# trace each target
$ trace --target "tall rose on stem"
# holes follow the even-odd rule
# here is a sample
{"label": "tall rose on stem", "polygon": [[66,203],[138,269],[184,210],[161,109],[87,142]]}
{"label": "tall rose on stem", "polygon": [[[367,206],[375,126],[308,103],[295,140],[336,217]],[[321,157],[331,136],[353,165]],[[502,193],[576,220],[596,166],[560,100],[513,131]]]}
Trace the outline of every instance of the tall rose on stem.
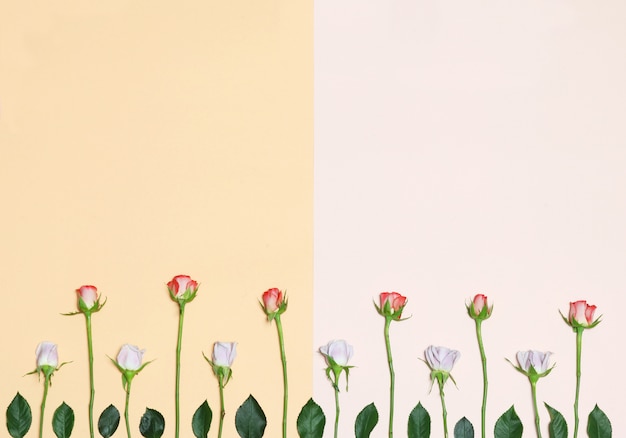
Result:
{"label": "tall rose on stem", "polygon": [[339,388],[338,384],[341,373],[345,370],[346,376],[346,392],[348,389],[348,382],[349,370],[352,366],[347,365],[353,354],[353,347],[343,340],[331,341],[326,345],[319,348],[320,352],[324,357],[328,366],[326,369],[326,375],[331,382],[335,392],[335,404],[336,410],[335,414],[334,437],[337,438],[338,434],[338,428],[340,411],[339,398]]}
{"label": "tall rose on stem", "polygon": [[33,374],[44,375],[44,388],[40,411],[39,438],[42,438],[43,432],[44,416],[48,390],[51,385],[51,379],[55,371],[57,371],[68,362],[66,362],[59,365],[58,360],[58,349],[57,345],[51,342],[44,341],[44,342],[39,343],[36,349],[36,361],[37,365],[36,369],[31,372],[27,373],[27,375]]}
{"label": "tall rose on stem", "polygon": [[185,305],[193,300],[196,296],[198,288],[198,283],[186,275],[177,275],[171,281],[166,284],[172,300],[178,303],[179,307],[179,315],[178,334],[176,352],[176,372],[175,395],[175,437],[179,438],[180,422],[180,372],[181,368],[180,363],[184,317],[185,309]]}
{"label": "tall rose on stem", "polygon": [[469,305],[466,305],[469,316],[475,321],[476,333],[482,365],[483,381],[483,396],[481,410],[481,437],[485,438],[486,434],[486,411],[488,387],[487,368],[487,361],[484,349],[482,335],[482,322],[490,317],[492,312],[493,306],[489,308],[488,303],[487,296],[481,294],[477,294]]}
{"label": "tall rose on stem", "polygon": [[129,409],[131,385],[133,378],[152,361],[142,364],[143,356],[146,350],[140,350],[136,345],[124,344],[121,348],[117,356],[116,360],[110,359],[122,374],[122,379],[123,387],[126,393],[124,414],[127,433],[127,437],[131,438],[131,432],[129,418]]}
{"label": "tall rose on stem", "polygon": [[561,315],[566,324],[570,326],[576,334],[576,385],[574,407],[574,431],[573,438],[577,438],[579,423],[579,417],[578,408],[580,388],[581,372],[582,336],[585,329],[589,329],[594,327],[600,323],[601,317],[594,319],[594,315],[596,310],[596,306],[587,304],[586,300],[578,300],[580,301],[570,302],[568,317]]}
{"label": "tall rose on stem", "polygon": [[89,423],[90,437],[94,438],[94,427],[93,414],[95,395],[93,356],[92,328],[91,317],[92,313],[98,312],[106,303],[106,299],[100,304],[100,297],[95,286],[89,285],[84,285],[76,290],[78,312],[68,313],[67,316],[80,314],[84,314],[86,322],[88,353],[90,388],[89,411]]}
{"label": "tall rose on stem", "polygon": [[212,358],[210,361],[203,352],[203,355],[206,361],[210,364],[215,375],[218,379],[220,402],[220,413],[218,438],[222,438],[223,422],[225,416],[224,393],[224,388],[232,376],[231,366],[236,356],[236,343],[232,342],[216,342],[213,347]]}
{"label": "tall rose on stem", "polygon": [[269,322],[276,321],[281,358],[283,375],[283,408],[282,431],[282,437],[286,438],[287,434],[287,420],[288,398],[288,389],[287,364],[284,343],[284,339],[281,316],[287,309],[287,299],[284,293],[280,290],[276,288],[270,288],[262,294],[262,300],[260,303],[261,307],[267,316]]}
{"label": "tall rose on stem", "polygon": [[382,292],[379,297],[380,306],[373,302],[378,313],[385,318],[384,335],[390,378],[390,396],[389,421],[388,434],[389,438],[393,438],[393,425],[395,390],[395,375],[389,335],[390,326],[392,321],[401,321],[401,315],[403,310],[407,303],[407,298],[396,292]]}
{"label": "tall rose on stem", "polygon": [[511,361],[509,361],[518,371],[527,376],[530,381],[534,412],[536,433],[538,438],[542,437],[541,433],[539,412],[537,404],[536,388],[536,384],[539,378],[547,376],[555,366],[549,367],[549,358],[551,354],[550,352],[543,352],[530,350],[528,351],[521,351],[517,353],[517,358],[518,366],[513,365]]}
{"label": "tall rose on stem", "polygon": [[460,357],[460,352],[456,350],[452,350],[445,347],[438,347],[431,345],[425,351],[425,361],[431,371],[431,384],[437,381],[438,385],[442,408],[442,414],[444,433],[444,438],[448,438],[447,415],[447,411],[445,403],[444,386],[449,377],[456,385],[456,383],[450,373],[454,365]]}

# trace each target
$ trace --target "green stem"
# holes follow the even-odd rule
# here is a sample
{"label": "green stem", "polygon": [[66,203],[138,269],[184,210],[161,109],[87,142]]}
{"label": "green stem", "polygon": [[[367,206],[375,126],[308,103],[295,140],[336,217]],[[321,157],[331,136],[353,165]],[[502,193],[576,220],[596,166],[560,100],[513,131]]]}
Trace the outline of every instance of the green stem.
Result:
{"label": "green stem", "polygon": [[283,396],[283,408],[282,431],[282,437],[286,438],[287,434],[287,419],[288,397],[288,389],[287,368],[287,364],[285,351],[283,331],[280,315],[276,315],[275,318],[279,341],[283,374],[283,385],[284,389]]}
{"label": "green stem", "polygon": [[92,330],[91,319],[91,313],[85,313],[87,334],[88,350],[89,369],[90,389],[89,412],[89,423],[90,437],[94,438],[94,429],[93,416],[95,393],[94,379],[93,358]]}
{"label": "green stem", "polygon": [[129,420],[129,403],[130,399],[131,381],[127,379],[126,391],[125,408],[124,412],[125,422],[127,433],[127,438],[131,438],[131,432]]}
{"label": "green stem", "polygon": [[484,349],[482,337],[482,332],[481,328],[482,320],[480,319],[475,319],[476,327],[476,332],[482,365],[483,381],[483,395],[481,411],[481,437],[485,438],[486,434],[486,429],[485,425],[486,421],[486,415],[487,395],[488,389],[487,366],[487,360]]}
{"label": "green stem", "polygon": [[223,423],[225,415],[224,396],[223,389],[224,391],[224,376],[220,374],[221,375],[218,375],[219,386],[220,408],[220,414],[219,425],[218,438],[222,438]]}
{"label": "green stem", "polygon": [[180,392],[180,377],[181,359],[180,361],[181,353],[182,341],[185,303],[179,300],[179,318],[178,335],[176,353],[176,373],[175,396],[175,437],[178,438],[179,436],[180,420],[180,400],[179,396]]}
{"label": "green stem", "polygon": [[533,403],[535,419],[535,424],[537,435],[538,438],[542,438],[540,427],[540,420],[538,407],[537,402],[536,385],[536,381],[531,380],[531,388]]}
{"label": "green stem", "polygon": [[384,334],[390,377],[390,399],[389,418],[388,437],[391,438],[393,437],[393,427],[394,405],[395,372],[394,372],[390,341],[389,334],[389,330],[392,319],[390,317],[386,317],[385,320]]}
{"label": "green stem", "polygon": [[45,374],[44,387],[43,397],[42,400],[40,413],[39,434],[39,438],[42,438],[43,434],[44,415],[46,402],[48,391],[48,389],[50,385],[50,375]]}
{"label": "green stem", "polygon": [[340,411],[339,398],[338,379],[336,379],[334,387],[335,393],[335,415],[334,434],[334,438],[338,438],[338,430]]}
{"label": "green stem", "polygon": [[578,407],[579,399],[580,386],[581,370],[581,363],[582,341],[582,336],[584,328],[578,326],[576,329],[576,388],[574,406],[574,431],[573,438],[577,438],[578,433],[579,419]]}
{"label": "green stem", "polygon": [[448,438],[447,415],[447,411],[445,403],[444,390],[444,384],[443,379],[438,379],[438,381],[440,396],[442,407],[443,429],[444,427],[444,438]]}

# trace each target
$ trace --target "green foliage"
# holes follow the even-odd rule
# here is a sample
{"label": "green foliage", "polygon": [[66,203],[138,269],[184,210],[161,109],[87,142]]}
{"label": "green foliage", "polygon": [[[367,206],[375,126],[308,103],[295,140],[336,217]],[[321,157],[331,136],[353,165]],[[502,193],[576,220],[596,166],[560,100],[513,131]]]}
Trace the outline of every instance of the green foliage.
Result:
{"label": "green foliage", "polygon": [[297,428],[300,438],[322,438],[326,420],[325,416],[320,406],[311,398],[307,402],[303,407],[298,416],[297,421]]}
{"label": "green foliage", "polygon": [[141,417],[139,429],[142,436],[146,438],[159,438],[163,435],[165,424],[165,420],[161,413],[155,410],[146,407],[146,410],[142,417]]}
{"label": "green foliage", "polygon": [[235,424],[237,432],[241,438],[262,438],[267,423],[265,414],[256,400],[252,395],[251,394],[237,410],[235,417]]}
{"label": "green foliage", "polygon": [[71,435],[73,429],[75,417],[72,408],[68,406],[64,401],[55,411],[53,415],[52,426],[53,424],[53,430],[57,438],[69,438]]}
{"label": "green foliage", "polygon": [[589,415],[588,420],[587,431],[589,438],[612,438],[612,427],[610,421],[604,412],[596,405]]}
{"label": "green foliage", "polygon": [[521,422],[512,405],[506,412],[502,414],[496,422],[494,430],[495,438],[522,438],[523,427]]}
{"label": "green foliage", "polygon": [[27,433],[32,423],[32,412],[28,403],[19,392],[18,392],[9,405],[6,412],[6,422],[8,431],[11,437],[16,438],[23,438]]}
{"label": "green foliage", "polygon": [[114,434],[117,429],[119,425],[120,419],[120,414],[118,410],[115,406],[111,404],[102,412],[99,418],[98,423],[98,430],[100,434],[103,438],[110,438]]}
{"label": "green foliage", "polygon": [[568,438],[568,429],[567,424],[564,418],[561,413],[550,406],[546,403],[543,403],[548,411],[550,418],[550,422],[548,426],[549,438]]}
{"label": "green foliage", "polygon": [[431,421],[430,416],[423,406],[419,403],[412,411],[409,416],[408,425],[408,438],[430,438]]}
{"label": "green foliage", "polygon": [[195,438],[207,438],[208,432],[209,432],[212,419],[212,412],[209,406],[207,401],[205,400],[198,408],[195,412],[192,419],[192,428]]}
{"label": "green foliage", "polygon": [[379,419],[379,415],[377,409],[373,402],[362,409],[358,415],[355,422],[355,438],[369,438],[372,431],[377,424]]}
{"label": "green foliage", "polygon": [[456,423],[454,430],[454,438],[474,438],[474,430],[473,426],[469,420],[465,416]]}

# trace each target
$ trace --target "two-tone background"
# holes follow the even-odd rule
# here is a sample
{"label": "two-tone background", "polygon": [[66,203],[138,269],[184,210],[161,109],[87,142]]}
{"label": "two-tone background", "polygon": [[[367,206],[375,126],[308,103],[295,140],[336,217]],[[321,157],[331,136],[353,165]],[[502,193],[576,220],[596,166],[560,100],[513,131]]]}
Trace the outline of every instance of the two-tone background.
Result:
{"label": "two-tone background", "polygon": [[513,404],[532,437],[532,415],[529,383],[504,360],[527,348],[554,352],[555,371],[539,383],[539,398],[560,410],[573,424],[574,336],[558,315],[572,300],[585,299],[597,306],[605,321],[584,336],[582,418],[597,404],[611,417],[616,437],[626,429],[622,413],[623,326],[626,253],[626,29],[626,6],[615,0],[594,4],[582,2],[318,1],[273,0],[228,2],[68,2],[53,5],[40,1],[0,4],[0,192],[2,204],[0,259],[4,296],[0,321],[0,406],[4,409],[19,390],[37,412],[42,386],[34,376],[22,376],[34,368],[34,348],[43,339],[58,343],[62,361],[73,361],[55,375],[48,403],[48,416],[64,400],[76,410],[76,437],[87,434],[88,380],[84,320],[59,314],[75,310],[74,288],[93,283],[109,301],[94,319],[97,413],[113,402],[122,410],[124,397],[119,374],[109,361],[126,341],[147,349],[149,365],[133,383],[132,415],[136,424],[147,405],[166,415],[166,436],[173,436],[174,355],[178,309],[168,296],[164,283],[183,272],[202,282],[197,299],[187,307],[183,350],[182,421],[187,426],[196,407],[206,398],[217,414],[217,382],[203,358],[216,340],[239,342],[233,380],[227,385],[226,437],[235,437],[234,410],[252,392],[268,415],[267,437],[279,436],[282,388],[275,328],[267,323],[256,301],[267,287],[287,289],[290,307],[284,318],[290,375],[290,435],[300,407],[313,395],[328,415],[327,436],[331,436],[333,397],[317,347],[334,338],[345,338],[356,347],[349,392],[342,392],[342,436],[349,437],[357,411],[374,401],[382,416],[374,437],[386,435],[388,379],[380,318],[371,304],[379,292],[395,290],[408,296],[407,321],[391,326],[397,377],[396,434],[404,437],[407,413],[421,400],[433,417],[433,436],[442,436],[436,390],[429,394],[428,368],[419,360],[428,344],[457,348],[462,356],[453,373],[459,385],[446,390],[450,423],[465,415],[478,426],[481,391],[480,364],[471,320],[465,315],[465,302],[480,291],[495,304],[493,317],[483,325],[491,379],[488,425]]}

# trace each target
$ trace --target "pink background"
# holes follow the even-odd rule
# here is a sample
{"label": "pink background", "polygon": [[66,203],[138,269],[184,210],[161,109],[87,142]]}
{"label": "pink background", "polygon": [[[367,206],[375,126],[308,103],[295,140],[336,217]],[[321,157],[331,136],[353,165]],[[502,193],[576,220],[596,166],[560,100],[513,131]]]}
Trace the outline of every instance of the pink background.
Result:
{"label": "pink background", "polygon": [[[621,310],[624,306],[626,159],[626,80],[626,5],[618,0],[599,3],[554,1],[499,2],[369,0],[319,1],[315,3],[315,347],[341,337],[355,346],[349,393],[341,392],[342,412],[341,435],[350,437],[357,412],[374,401],[381,415],[373,436],[380,437],[386,433],[388,417],[388,374],[383,341],[383,321],[371,304],[381,291],[399,291],[410,298],[405,313],[412,318],[390,327],[397,379],[396,436],[405,436],[408,413],[420,400],[433,417],[433,436],[442,436],[440,403],[436,388],[429,394],[428,368],[419,360],[428,344],[442,345],[461,350],[461,358],[453,373],[459,388],[447,387],[450,431],[461,416],[469,417],[479,434],[482,381],[473,323],[466,315],[465,304],[476,292],[486,293],[496,308],[482,328],[489,361],[490,389],[487,427],[491,434],[496,418],[514,404],[529,437],[534,434],[529,382],[505,361],[523,349],[552,350],[556,369],[538,384],[539,398],[562,412],[573,431],[575,334],[562,321],[557,310],[567,312],[569,301],[585,299],[597,306],[605,321],[584,335],[581,403],[581,437],[590,411],[597,402],[613,422],[615,437],[626,431],[622,397],[626,388],[619,374],[624,360]],[[323,359],[314,358],[315,399],[333,416],[333,392],[323,372]],[[548,412],[541,406],[542,420],[546,431]]]}

